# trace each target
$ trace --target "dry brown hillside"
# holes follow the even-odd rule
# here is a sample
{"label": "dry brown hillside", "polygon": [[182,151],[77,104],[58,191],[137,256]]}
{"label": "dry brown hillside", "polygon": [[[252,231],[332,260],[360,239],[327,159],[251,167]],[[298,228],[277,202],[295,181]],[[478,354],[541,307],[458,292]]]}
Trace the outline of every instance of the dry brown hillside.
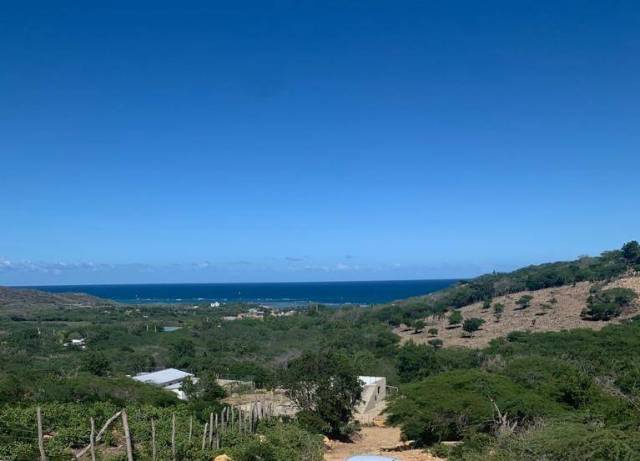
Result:
{"label": "dry brown hillside", "polygon": [[103,299],[81,293],[52,293],[39,290],[29,289],[23,289],[4,287],[0,286],[0,310],[5,312],[12,311],[23,311],[26,309],[44,306],[77,307],[90,307],[111,306],[117,303],[110,300]]}
{"label": "dry brown hillside", "polygon": [[[400,327],[393,330],[401,337],[403,342],[410,341],[425,343],[431,339],[440,338],[444,343],[444,347],[460,346],[469,347],[484,347],[494,338],[504,336],[513,331],[557,331],[580,328],[586,328],[597,330],[608,324],[617,323],[634,316],[640,311],[640,304],[637,302],[621,316],[608,322],[584,320],[580,315],[585,306],[592,282],[582,282],[572,286],[565,286],[532,291],[520,292],[494,298],[492,302],[504,304],[504,312],[499,322],[495,321],[492,309],[483,310],[481,302],[459,308],[465,319],[476,317],[484,319],[486,323],[471,337],[463,337],[461,327],[449,328],[447,318],[428,317],[424,319],[427,325],[423,332],[416,334],[410,329]],[[634,275],[620,278],[603,286],[603,289],[617,287],[630,288],[640,295],[640,275]],[[526,309],[519,309],[515,302],[523,295],[533,296],[530,307]],[[437,336],[428,335],[429,328],[437,328],[438,332]],[[557,302],[553,302],[554,297]]]}

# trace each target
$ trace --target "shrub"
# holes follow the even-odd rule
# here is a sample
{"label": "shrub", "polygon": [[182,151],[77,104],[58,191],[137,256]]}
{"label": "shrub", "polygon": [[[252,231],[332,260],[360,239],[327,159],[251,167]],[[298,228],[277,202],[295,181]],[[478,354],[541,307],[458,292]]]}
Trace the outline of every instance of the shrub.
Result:
{"label": "shrub", "polygon": [[94,352],[93,351],[85,353],[82,360],[83,369],[97,376],[104,376],[108,374],[110,370],[111,366],[109,361],[105,354],[101,352]]}
{"label": "shrub", "polygon": [[443,340],[439,339],[435,338],[437,339],[432,339],[428,341],[428,344],[432,346],[434,349],[438,349],[442,348],[443,344]]}
{"label": "shrub", "polygon": [[431,328],[428,330],[428,334],[431,336],[437,336],[438,334],[438,329],[436,328]]}
{"label": "shrub", "polygon": [[497,303],[493,305],[494,317],[497,323],[501,318],[503,314],[504,310],[504,305],[501,303]]}
{"label": "shrub", "polygon": [[461,312],[457,310],[453,310],[449,316],[448,323],[452,326],[461,324],[463,320],[463,316]]}
{"label": "shrub", "polygon": [[[419,346],[411,342],[406,344],[397,351],[397,366],[398,374],[402,382],[407,382],[430,376],[443,371],[465,368],[471,368],[479,366],[480,362],[480,358],[478,352],[473,350],[460,348],[450,349],[434,350],[434,343],[429,346],[421,344]],[[441,340],[433,339],[432,341],[436,341],[435,345],[436,349]]]}
{"label": "shrub", "polygon": [[322,461],[323,457],[323,447],[321,437],[310,433],[294,424],[274,423],[260,425],[258,432],[260,437],[243,437],[229,452],[233,460],[242,461],[274,461],[289,460]]}
{"label": "shrub", "polygon": [[626,288],[612,288],[605,290],[597,290],[588,297],[587,302],[587,307],[582,311],[582,316],[590,320],[602,320],[607,321],[614,317],[618,316],[623,312],[624,308],[628,306],[637,298],[637,294],[633,290]]}
{"label": "shrub", "polygon": [[472,318],[464,320],[463,327],[462,327],[465,332],[471,335],[475,332],[479,330],[480,328],[485,322],[483,319],[479,318]]}
{"label": "shrub", "polygon": [[493,400],[502,412],[521,422],[531,421],[534,417],[561,413],[561,407],[540,397],[535,393],[513,382],[507,377],[476,370],[458,370],[443,373],[402,387],[400,395],[392,400],[388,408],[389,422],[400,426],[404,435],[409,439],[424,445],[428,445],[444,440],[459,440],[466,434],[472,432],[490,432],[493,426],[494,413]]}
{"label": "shrub", "polygon": [[510,461],[515,460],[526,461],[551,460],[574,461],[636,461],[640,452],[640,435],[636,432],[624,432],[619,430],[600,428],[574,423],[557,421],[517,435],[499,440],[497,444],[473,456],[468,454],[464,459],[471,461]]}
{"label": "shrub", "polygon": [[529,307],[530,307],[533,296],[529,295],[522,295],[516,302],[516,303],[520,308],[521,309],[525,309]]}
{"label": "shrub", "polygon": [[426,325],[424,321],[422,320],[416,320],[413,325],[415,334],[416,333],[418,333],[422,332]]}
{"label": "shrub", "polygon": [[579,408],[588,404],[599,395],[597,388],[594,384],[593,379],[570,363],[557,359],[535,356],[518,357],[508,361],[502,372],[515,382],[561,404],[574,408]]}

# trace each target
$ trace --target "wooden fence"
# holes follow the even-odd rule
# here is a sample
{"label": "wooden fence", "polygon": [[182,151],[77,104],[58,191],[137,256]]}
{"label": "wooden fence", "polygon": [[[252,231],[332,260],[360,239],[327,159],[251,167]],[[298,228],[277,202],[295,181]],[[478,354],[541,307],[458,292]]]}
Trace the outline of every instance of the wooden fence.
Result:
{"label": "wooden fence", "polygon": [[[194,434],[194,416],[189,417],[189,427],[178,427],[176,423],[176,413],[171,414],[171,461],[177,461],[176,437],[177,431],[183,431],[189,443],[194,445],[198,442],[201,452],[223,449],[224,441],[224,435],[232,431],[241,434],[250,434],[255,433],[258,423],[264,420],[274,418],[273,406],[260,401],[242,407],[226,406],[218,413],[209,412],[209,419],[203,424],[202,434]],[[124,445],[128,461],[134,461],[136,457],[135,435],[131,431],[126,408],[118,411],[108,418],[97,433],[94,417],[87,420],[87,432],[89,436],[89,444],[75,452],[74,459],[78,460],[86,459],[90,456],[91,461],[96,461],[96,455],[108,429],[117,421],[121,420],[124,437]],[[37,407],[36,415],[37,433],[37,439],[40,461],[48,461],[43,432],[43,422],[47,416],[42,412],[41,407]],[[151,457],[152,461],[157,461],[159,452],[157,442],[156,431],[158,421],[152,417],[149,421],[151,435],[150,442]]]}

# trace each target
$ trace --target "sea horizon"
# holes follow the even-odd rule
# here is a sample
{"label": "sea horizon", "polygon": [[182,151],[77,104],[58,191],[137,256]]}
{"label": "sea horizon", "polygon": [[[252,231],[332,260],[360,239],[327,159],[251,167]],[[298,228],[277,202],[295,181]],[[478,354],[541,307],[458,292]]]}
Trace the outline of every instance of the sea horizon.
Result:
{"label": "sea horizon", "polygon": [[23,285],[14,287],[24,289],[36,289],[54,293],[79,292],[124,303],[145,304],[166,303],[231,302],[253,302],[277,307],[320,303],[333,305],[350,304],[364,305],[379,304],[431,293],[447,287],[462,279],[409,279],[404,280],[337,281],[303,282],[258,282],[160,283],[89,284],[43,285]]}

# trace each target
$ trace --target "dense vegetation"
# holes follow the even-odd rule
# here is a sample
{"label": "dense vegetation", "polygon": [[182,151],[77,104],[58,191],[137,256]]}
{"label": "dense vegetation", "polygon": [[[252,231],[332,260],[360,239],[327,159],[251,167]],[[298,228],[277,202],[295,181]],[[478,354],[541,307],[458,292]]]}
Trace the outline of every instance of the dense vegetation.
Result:
{"label": "dense vegetation", "polygon": [[[59,300],[49,305],[39,294],[37,304],[3,304],[0,314],[0,459],[36,459],[34,407],[41,404],[45,417],[45,431],[55,434],[45,443],[54,460],[87,443],[89,417],[102,421],[119,408],[127,406],[141,459],[148,459],[149,419],[157,418],[160,459],[167,456],[170,416],[175,413],[182,429],[193,418],[196,433],[202,430],[209,413],[219,411],[225,391],[215,384],[216,375],[254,381],[259,388],[284,387],[303,410],[296,420],[263,422],[254,435],[228,433],[225,447],[234,460],[320,460],[322,451],[320,433],[342,438],[358,428],[349,423],[359,395],[358,374],[384,376],[401,391],[389,406],[388,421],[400,426],[407,438],[456,460],[636,460],[640,450],[640,320],[609,326],[598,332],[583,330],[534,334],[518,332],[494,341],[484,350],[444,349],[435,329],[428,328],[429,345],[401,344],[389,327],[403,323],[418,331],[425,329],[424,317],[428,314],[447,316],[450,324],[471,336],[481,325],[481,318],[463,319],[456,308],[479,300],[499,318],[505,307],[491,300],[498,295],[588,281],[596,282],[582,315],[595,320],[607,320],[637,301],[633,290],[603,287],[605,281],[639,269],[640,246],[633,241],[617,251],[606,252],[599,257],[528,267],[509,274],[491,274],[460,283],[439,293],[374,308],[329,309],[318,306],[292,315],[230,321],[222,319],[253,307],[248,305],[204,306],[129,306],[91,301],[91,306]],[[186,388],[191,400],[181,403],[171,393],[130,380],[126,375],[162,367],[175,367],[195,372],[202,380]],[[215,451],[201,449],[181,432],[176,445],[183,459],[210,459]],[[69,344],[74,338],[85,338],[86,350]],[[527,309],[530,298],[525,295],[517,300],[521,309]],[[438,443],[449,439],[464,442],[453,448]],[[121,446],[121,440],[106,438],[107,446]],[[177,331],[163,332],[164,326],[179,327]],[[114,451],[112,459],[118,459],[122,451]]]}
{"label": "dense vegetation", "polygon": [[[608,326],[601,331],[581,330],[551,333],[514,333],[483,350],[435,350],[429,346],[408,345],[401,348],[398,357],[399,377],[408,384],[403,385],[401,394],[389,407],[389,420],[400,425],[408,437],[426,446],[449,440],[464,440],[464,444],[454,449],[435,446],[438,452],[445,453],[453,460],[529,460],[548,459],[637,460],[640,424],[640,321],[632,321],[623,325]],[[562,428],[562,437],[558,435],[557,428]]]}

